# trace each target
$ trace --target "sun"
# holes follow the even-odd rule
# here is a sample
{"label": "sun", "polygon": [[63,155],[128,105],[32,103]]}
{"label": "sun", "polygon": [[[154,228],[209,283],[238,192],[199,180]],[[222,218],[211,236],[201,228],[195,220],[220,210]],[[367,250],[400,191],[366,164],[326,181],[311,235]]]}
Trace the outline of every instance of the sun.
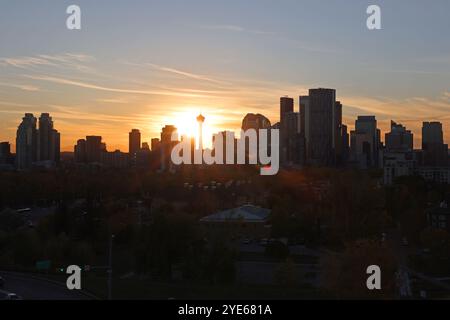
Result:
{"label": "sun", "polygon": [[196,109],[190,109],[188,110],[180,111],[173,114],[172,122],[177,129],[179,136],[187,135],[188,137],[195,138],[198,144],[199,132],[199,126],[197,121],[197,117],[200,113],[206,118],[203,124],[203,145],[207,148],[211,147],[212,143],[212,138],[213,134],[218,132],[217,130],[215,131],[211,121],[213,117],[210,117],[208,114]]}

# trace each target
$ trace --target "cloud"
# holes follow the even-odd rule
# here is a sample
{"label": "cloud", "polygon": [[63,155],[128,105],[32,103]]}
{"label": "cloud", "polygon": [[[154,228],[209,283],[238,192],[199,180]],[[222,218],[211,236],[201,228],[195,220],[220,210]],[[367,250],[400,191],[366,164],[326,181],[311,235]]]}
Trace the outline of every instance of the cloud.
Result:
{"label": "cloud", "polygon": [[151,68],[159,71],[177,75],[187,78],[197,80],[210,82],[218,84],[227,84],[226,82],[212,78],[208,76],[194,73],[170,67],[160,65],[152,63],[148,63],[137,64],[139,63],[124,62],[129,65],[142,67],[143,66],[149,67]]}
{"label": "cloud", "polygon": [[7,87],[20,89],[26,91],[40,91],[40,88],[36,86],[28,85],[24,84],[20,84],[6,83],[0,82],[0,86],[4,86]]}
{"label": "cloud", "polygon": [[195,97],[199,98],[208,96],[199,94],[179,92],[150,90],[130,89],[115,88],[98,85],[86,82],[79,81],[43,75],[39,76],[29,75],[24,75],[24,77],[35,80],[44,81],[50,82],[58,84],[74,86],[88,89],[120,93],[125,93],[147,95],[177,96],[178,97]]}
{"label": "cloud", "polygon": [[54,67],[66,69],[71,69],[83,72],[92,72],[92,69],[85,65],[85,63],[95,60],[93,57],[85,54],[77,53],[65,53],[63,54],[59,54],[53,55],[43,54],[32,56],[11,57],[7,58],[0,58],[0,65],[14,67],[24,69],[31,69],[39,67]]}
{"label": "cloud", "polygon": [[205,26],[201,26],[203,27],[201,28],[213,30],[218,30],[234,32],[247,33],[251,34],[268,35],[273,35],[277,34],[275,32],[249,29],[240,26],[234,25],[209,25]]}

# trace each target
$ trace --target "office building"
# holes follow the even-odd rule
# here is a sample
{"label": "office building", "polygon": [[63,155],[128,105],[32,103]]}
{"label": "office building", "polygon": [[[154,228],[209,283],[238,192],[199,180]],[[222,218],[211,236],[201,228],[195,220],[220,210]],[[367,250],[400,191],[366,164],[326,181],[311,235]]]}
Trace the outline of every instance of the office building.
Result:
{"label": "office building", "polygon": [[377,121],[375,116],[359,116],[355,122],[355,130],[350,133],[351,148],[351,159],[356,166],[362,169],[380,167],[382,163],[382,159],[380,131],[377,127]]}
{"label": "office building", "polygon": [[301,116],[300,125],[300,133],[304,134],[305,144],[305,154],[306,164],[318,166],[333,166],[336,164],[337,152],[339,148],[341,137],[342,105],[336,102],[336,91],[332,89],[317,88],[319,89],[309,89],[309,96],[300,96],[300,112]]}
{"label": "office building", "polygon": [[393,121],[391,121],[391,131],[385,134],[385,142],[386,152],[411,152],[413,149],[413,133],[409,130],[407,130],[404,126]]}
{"label": "office building", "polygon": [[448,166],[448,145],[444,144],[442,124],[439,122],[423,122],[422,133],[422,145],[424,166],[441,167]]}
{"label": "office building", "polygon": [[16,165],[17,169],[21,170],[30,169],[32,165],[37,159],[37,127],[36,129],[37,119],[31,113],[27,113],[23,118],[21,123],[18,128],[16,138]]}

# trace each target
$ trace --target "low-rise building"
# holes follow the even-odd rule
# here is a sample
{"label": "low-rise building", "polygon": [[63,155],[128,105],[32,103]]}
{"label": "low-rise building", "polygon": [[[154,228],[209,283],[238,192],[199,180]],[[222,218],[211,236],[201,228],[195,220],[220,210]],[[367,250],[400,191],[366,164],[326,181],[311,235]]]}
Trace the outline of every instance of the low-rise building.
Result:
{"label": "low-rise building", "polygon": [[251,205],[245,205],[240,207],[226,210],[215,213],[200,219],[200,223],[204,229],[205,233],[210,235],[225,234],[233,238],[266,238],[270,237],[270,223],[269,221],[271,210]]}
{"label": "low-rise building", "polygon": [[450,209],[448,205],[448,202],[444,201],[437,207],[432,208],[427,210],[427,216],[428,222],[430,227],[434,229],[438,229],[450,231]]}

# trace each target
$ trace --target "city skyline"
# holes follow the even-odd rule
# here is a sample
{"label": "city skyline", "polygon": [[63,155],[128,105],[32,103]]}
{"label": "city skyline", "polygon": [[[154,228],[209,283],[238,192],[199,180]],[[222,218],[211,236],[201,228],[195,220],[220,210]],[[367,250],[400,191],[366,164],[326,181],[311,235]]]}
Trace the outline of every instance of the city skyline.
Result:
{"label": "city skyline", "polygon": [[[25,113],[50,112],[57,120],[62,133],[61,151],[72,150],[74,142],[81,136],[97,133],[112,142],[111,149],[127,150],[128,141],[126,133],[132,128],[139,128],[145,140],[156,137],[164,124],[173,124],[181,130],[190,130],[196,125],[195,116],[202,113],[208,116],[204,129],[206,138],[213,132],[239,129],[243,113],[262,113],[274,123],[279,120],[278,97],[286,95],[293,97],[298,112],[298,96],[306,94],[309,87],[337,87],[343,106],[343,123],[347,123],[349,132],[354,129],[354,119],[359,115],[376,115],[382,138],[389,131],[391,119],[403,124],[414,133],[414,147],[419,148],[421,144],[421,122],[426,121],[441,121],[445,129],[450,127],[448,112],[450,108],[450,44],[435,30],[448,30],[449,22],[445,14],[450,8],[446,0],[432,6],[416,1],[379,2],[383,15],[383,30],[371,32],[365,28],[367,0],[349,4],[336,1],[318,3],[314,1],[286,1],[281,4],[264,1],[264,10],[258,10],[261,3],[230,1],[226,5],[207,1],[193,1],[188,4],[178,1],[116,3],[105,12],[106,3],[78,1],[83,13],[83,28],[79,32],[65,29],[65,3],[47,5],[16,1],[5,4],[5,10],[0,13],[0,38],[5,44],[0,55],[0,141],[13,141],[18,123],[17,118]],[[445,142],[450,142],[450,130],[445,130]],[[49,28],[52,32],[52,38],[46,38]],[[184,121],[191,116],[192,122]]]}
{"label": "city skyline", "polygon": [[[106,145],[108,151],[115,151],[130,152],[131,134],[138,134],[139,146],[134,141],[134,149],[139,149],[144,144],[149,144],[152,140],[161,138],[161,130],[164,130],[164,126],[173,126],[177,131],[180,138],[184,135],[196,139],[197,144],[199,139],[198,117],[204,115],[192,113],[193,119],[190,124],[183,123],[180,128],[172,122],[161,124],[159,132],[154,136],[146,136],[142,135],[141,128],[131,128],[125,129],[123,135],[127,136],[127,144],[120,148],[110,146],[116,146],[115,142]],[[392,126],[405,126],[403,127],[413,134],[413,149],[419,150],[423,150],[423,138],[424,126],[435,124],[439,125],[443,133],[442,139],[442,143],[446,143],[446,129],[444,124],[440,121],[424,120],[417,124],[421,126],[416,130],[420,130],[419,138],[416,137],[417,133],[411,130],[409,126],[402,123],[411,124],[407,121],[402,122],[392,118],[389,123],[389,130],[380,130],[377,115],[371,115],[365,114],[363,115],[358,115],[353,119],[347,119],[351,122],[345,123],[341,118],[342,124],[345,128],[352,128],[357,130],[357,123],[363,119],[372,118],[375,120],[375,129],[379,129],[379,140],[386,145],[386,137],[392,130]],[[232,131],[238,137],[248,116],[261,116],[268,120],[273,125],[279,124],[279,122],[272,122],[262,114],[247,113],[241,115],[241,119],[238,125],[240,128],[226,128],[215,131],[212,127],[206,126],[208,129],[206,133],[203,126],[203,141],[204,148],[211,148],[213,140],[213,135],[221,132]],[[277,112],[292,113],[298,114],[302,118],[300,99],[304,99],[309,96],[300,96],[296,104],[295,99],[287,96],[281,96]],[[0,141],[9,143],[12,147],[16,147],[17,131],[20,127],[21,123],[18,119],[15,135],[11,140],[0,140]],[[80,134],[74,141],[72,145],[65,150],[61,147],[61,152],[74,152],[74,146],[83,134]],[[53,122],[49,112],[42,112],[40,117],[50,117],[51,125],[53,128]],[[284,110],[286,100],[290,100],[294,103],[288,109]],[[89,132],[83,136],[96,136],[105,137],[95,132]],[[23,114],[27,119],[27,115],[37,118],[33,113],[27,112]],[[340,106],[342,114],[345,110],[340,101],[336,101]],[[304,120],[300,120],[299,129],[304,125]],[[319,88],[317,89],[308,89],[311,90],[336,90]],[[15,148],[11,148],[11,152],[16,152]],[[209,123],[204,121],[201,126]],[[354,130],[347,130],[350,133]]]}

